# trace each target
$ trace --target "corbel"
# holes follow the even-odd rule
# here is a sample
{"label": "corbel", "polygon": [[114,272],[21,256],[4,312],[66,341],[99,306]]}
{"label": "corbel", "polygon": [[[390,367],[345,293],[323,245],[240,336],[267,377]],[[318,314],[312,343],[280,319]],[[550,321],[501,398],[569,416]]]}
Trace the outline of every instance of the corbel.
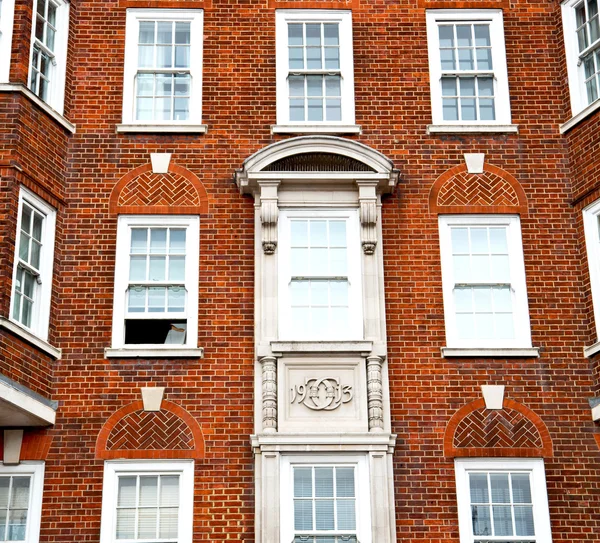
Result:
{"label": "corbel", "polygon": [[365,180],[357,180],[357,184],[359,189],[359,211],[361,227],[361,243],[365,254],[370,255],[374,254],[377,243],[377,207],[378,199],[376,190],[377,188],[377,181]]}
{"label": "corbel", "polygon": [[274,254],[278,241],[277,233],[278,215],[279,210],[278,205],[278,187],[281,181],[260,181],[260,216],[262,228],[262,245],[264,253],[268,255]]}

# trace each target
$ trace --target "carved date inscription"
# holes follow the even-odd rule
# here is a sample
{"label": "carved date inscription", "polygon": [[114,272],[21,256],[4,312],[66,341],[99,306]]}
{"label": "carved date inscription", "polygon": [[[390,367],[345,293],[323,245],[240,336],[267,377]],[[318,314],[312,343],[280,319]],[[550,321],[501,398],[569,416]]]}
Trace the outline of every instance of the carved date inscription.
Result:
{"label": "carved date inscription", "polygon": [[328,378],[306,378],[303,385],[295,385],[291,390],[291,403],[303,404],[310,409],[315,410],[335,410],[343,404],[350,402],[353,397],[353,387],[350,385],[341,385],[339,378],[326,377]]}

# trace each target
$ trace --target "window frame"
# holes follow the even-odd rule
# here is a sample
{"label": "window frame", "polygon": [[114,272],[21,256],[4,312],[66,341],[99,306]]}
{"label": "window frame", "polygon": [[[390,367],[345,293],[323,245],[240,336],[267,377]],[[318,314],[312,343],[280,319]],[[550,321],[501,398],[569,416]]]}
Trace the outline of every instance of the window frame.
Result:
{"label": "window frame", "polygon": [[572,116],[576,116],[589,108],[593,111],[600,107],[600,86],[598,89],[598,98],[594,101],[588,103],[585,82],[585,78],[584,65],[581,59],[591,52],[600,50],[600,40],[589,46],[581,54],[579,50],[577,34],[576,9],[584,0],[565,0],[561,5],[564,41]]}
{"label": "window frame", "polygon": [[367,455],[319,455],[282,455],[280,462],[280,516],[281,538],[282,543],[292,543],[295,537],[293,495],[294,484],[293,479],[293,468],[296,466],[315,467],[313,466],[355,467],[356,522],[356,531],[358,543],[371,543],[372,534],[371,513],[369,462]]}
{"label": "window frame", "polygon": [[[360,230],[358,209],[323,209],[285,208],[280,210],[279,220],[278,269],[279,291],[279,320],[278,324],[279,340],[305,341],[333,341],[362,340],[364,336],[363,325],[362,286],[362,271]],[[290,285],[292,275],[291,266],[291,251],[290,220],[295,218],[308,219],[346,219],[346,226],[348,279],[349,323],[347,336],[335,336],[325,333],[321,336],[313,337],[308,334],[304,336],[295,336],[292,324]]]}
{"label": "window frame", "polygon": [[[38,98],[47,104],[57,112],[62,115],[64,110],[64,102],[66,78],[66,69],[69,27],[69,16],[70,8],[69,3],[65,0],[50,0],[57,5],[56,22],[55,50],[53,52],[53,60],[50,67],[50,82],[48,88],[48,98],[45,100],[37,93],[33,91],[31,82],[32,72],[32,63],[34,47],[38,41],[36,38],[37,14],[37,7],[39,0],[34,0],[32,11],[32,28],[30,48],[28,63],[28,75],[27,86]],[[49,51],[45,45],[41,44],[43,51]]]}
{"label": "window frame", "polygon": [[[440,215],[438,219],[440,242],[441,266],[445,324],[447,346],[454,348],[532,348],[531,336],[523,250],[520,223],[520,217],[516,215]],[[451,228],[455,226],[505,226],[507,230],[507,239],[511,282],[510,287],[512,294],[513,319],[515,334],[514,339],[459,339],[455,316],[455,308],[453,292],[455,285],[452,255]]]}
{"label": "window frame", "polygon": [[[426,11],[431,104],[432,112],[432,122],[433,126],[467,127],[490,126],[511,126],[511,111],[502,10],[498,9],[441,9]],[[438,24],[446,22],[467,23],[490,22],[490,37],[493,67],[495,120],[444,120],[443,116],[441,83],[442,75],[439,44]]]}
{"label": "window frame", "polygon": [[600,333],[600,200],[597,200],[582,210],[589,273],[593,308],[597,340]]}
{"label": "window frame", "polygon": [[134,461],[105,461],[103,482],[100,539],[100,543],[116,543],[120,541],[130,541],[134,542],[139,540],[117,540],[115,532],[116,524],[116,508],[118,493],[118,480],[120,476],[153,475],[179,475],[180,490],[180,498],[178,514],[178,534],[177,543],[192,543],[193,537],[194,476],[194,460],[147,461],[136,460]]}
{"label": "window frame", "polygon": [[[536,532],[534,538],[537,543],[548,543],[552,542],[544,463],[543,459],[497,458],[484,459],[480,458],[455,458],[455,466],[456,488],[460,539],[460,543],[474,543],[475,537],[472,532],[470,493],[469,480],[469,473],[474,471],[489,472],[521,471],[530,473],[534,523]],[[488,542],[512,540],[519,541],[518,536],[482,536],[482,541]],[[520,537],[527,541],[532,540],[530,535]]]}
{"label": "window frame", "polygon": [[29,475],[31,478],[27,519],[26,536],[22,543],[39,543],[42,503],[44,480],[45,463],[42,461],[22,461],[20,464],[13,466],[2,465],[0,469],[0,476],[25,476]]}
{"label": "window frame", "polygon": [[[122,121],[123,125],[138,126],[177,127],[198,126],[202,120],[203,49],[203,29],[204,9],[163,9],[127,8],[126,13],[123,100]],[[163,21],[190,22],[190,66],[189,71],[191,78],[190,105],[188,120],[181,121],[175,120],[136,120],[135,115],[136,99],[135,101],[136,79],[138,71],[138,47],[139,23],[144,20]]]}
{"label": "window frame", "polygon": [[[15,248],[13,264],[11,295],[9,314],[9,320],[24,329],[47,342],[49,324],[52,288],[56,219],[56,210],[22,185],[19,194],[18,212],[15,236]],[[13,317],[13,313],[16,295],[16,283],[19,266],[20,236],[24,203],[33,208],[44,216],[42,239],[42,250],[40,256],[39,276],[42,283],[36,282],[34,286],[35,291],[32,315],[32,325],[29,327]],[[26,269],[31,268],[27,264]]]}
{"label": "window frame", "polygon": [[[197,348],[198,332],[198,293],[199,271],[199,216],[119,215],[117,224],[117,228],[113,318],[112,337],[112,349],[171,351]],[[166,228],[177,227],[186,229],[186,245],[185,282],[187,294],[186,310],[183,314],[173,316],[175,320],[187,319],[186,343],[182,344],[125,344],[125,328],[127,292],[129,284],[129,252],[132,228],[151,228]]]}
{"label": "window frame", "polygon": [[[307,127],[343,127],[353,126],[355,122],[355,109],[352,22],[352,12],[347,10],[283,9],[275,11],[276,25],[276,91],[277,125],[282,126]],[[339,37],[341,88],[341,121],[291,121],[289,113],[289,101],[288,76],[295,71],[289,68],[288,43],[288,23],[304,23],[302,22],[324,23],[339,22]],[[325,68],[318,73],[327,73]],[[310,70],[302,70],[303,74]]]}
{"label": "window frame", "polygon": [[0,7],[0,58],[5,59],[0,65],[0,83],[8,83],[10,79],[10,73],[12,50],[12,43],[14,15],[15,0],[2,0]]}

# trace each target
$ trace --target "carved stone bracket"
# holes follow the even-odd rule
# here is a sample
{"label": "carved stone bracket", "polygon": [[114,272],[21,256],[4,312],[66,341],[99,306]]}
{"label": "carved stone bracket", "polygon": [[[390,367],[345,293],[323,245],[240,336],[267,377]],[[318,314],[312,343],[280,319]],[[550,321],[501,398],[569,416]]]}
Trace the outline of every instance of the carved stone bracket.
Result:
{"label": "carved stone bracket", "polygon": [[357,180],[359,191],[359,209],[361,228],[361,241],[364,253],[368,255],[374,254],[377,243],[377,206],[378,200],[376,192],[377,183],[373,181],[369,181]]}
{"label": "carved stone bracket", "polygon": [[277,362],[275,357],[268,356],[260,359],[262,370],[262,413],[263,431],[266,433],[273,433],[277,431]]}
{"label": "carved stone bracket", "polygon": [[260,185],[261,192],[260,193],[260,216],[262,227],[262,246],[265,254],[274,254],[277,246],[277,227],[279,210],[278,207],[278,191],[279,181],[274,181],[270,182],[262,182]]}
{"label": "carved stone bracket", "polygon": [[379,432],[383,431],[384,422],[383,419],[383,394],[382,369],[383,359],[378,356],[369,356],[367,359],[367,393],[368,405],[369,431],[374,432]]}

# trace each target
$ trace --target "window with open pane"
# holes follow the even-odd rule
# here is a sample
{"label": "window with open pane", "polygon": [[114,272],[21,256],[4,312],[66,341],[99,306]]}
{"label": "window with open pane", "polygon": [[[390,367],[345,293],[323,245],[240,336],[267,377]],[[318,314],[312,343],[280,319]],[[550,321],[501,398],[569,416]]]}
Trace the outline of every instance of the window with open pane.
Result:
{"label": "window with open pane", "polygon": [[579,59],[583,66],[584,72],[584,81],[587,98],[587,102],[591,103],[595,101],[599,98],[600,86],[600,18],[598,10],[598,0],[585,0],[575,6],[576,27],[577,38],[579,53]]}
{"label": "window with open pane", "polygon": [[0,541],[26,541],[28,517],[29,512],[31,476],[0,476]]}
{"label": "window with open pane", "polygon": [[180,480],[180,476],[176,474],[149,474],[147,475],[123,475],[118,477],[118,489],[116,509],[115,537],[117,541],[150,541],[157,543],[178,542]]}
{"label": "window with open pane", "polygon": [[484,22],[470,23],[466,22],[456,23],[445,22],[438,25],[441,71],[441,85],[443,117],[444,121],[492,121],[496,120],[495,105],[494,72],[492,57],[492,47],[489,24]]}
{"label": "window with open pane", "polygon": [[354,466],[294,466],[293,471],[293,485],[294,543],[340,543],[344,542],[357,543],[356,497],[355,470]]}
{"label": "window with open pane", "polygon": [[34,23],[34,39],[31,58],[30,89],[44,101],[49,100],[49,94],[52,65],[56,63],[56,53],[55,46],[57,30],[57,18],[58,4],[50,0],[37,0],[36,13]]}
{"label": "window with open pane", "polygon": [[139,24],[138,45],[138,65],[136,79],[135,104],[135,119],[139,121],[187,121],[189,117],[192,80],[191,71],[191,21],[171,21],[141,20]]}
{"label": "window with open pane", "polygon": [[340,56],[340,31],[338,22],[288,22],[288,37],[289,73],[288,77],[289,99],[289,121],[342,121],[342,96],[341,88],[342,82]]}

